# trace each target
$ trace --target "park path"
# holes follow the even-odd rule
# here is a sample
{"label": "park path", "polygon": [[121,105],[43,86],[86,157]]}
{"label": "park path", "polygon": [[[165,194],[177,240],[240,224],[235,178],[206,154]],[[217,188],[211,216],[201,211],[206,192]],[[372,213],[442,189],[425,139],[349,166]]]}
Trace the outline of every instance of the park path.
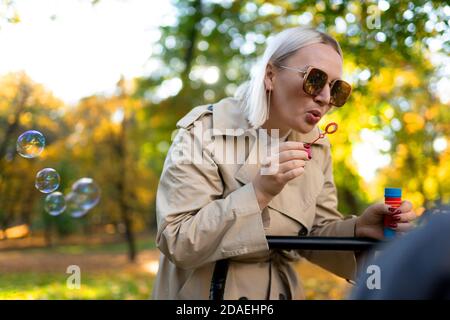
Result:
{"label": "park path", "polygon": [[129,263],[126,253],[83,253],[79,254],[69,253],[47,252],[30,252],[24,251],[8,251],[0,252],[0,273],[39,272],[61,272],[61,270],[66,270],[67,266],[72,265],[78,265],[82,270],[89,271],[108,271],[128,269],[132,270],[144,268],[147,269],[152,265],[157,264],[159,253],[157,250],[146,250],[140,251],[136,263]]}

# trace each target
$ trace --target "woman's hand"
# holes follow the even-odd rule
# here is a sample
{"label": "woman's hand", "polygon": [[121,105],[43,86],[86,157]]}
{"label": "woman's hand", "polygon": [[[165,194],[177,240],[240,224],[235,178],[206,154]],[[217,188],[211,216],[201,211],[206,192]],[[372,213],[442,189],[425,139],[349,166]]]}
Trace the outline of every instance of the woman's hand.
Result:
{"label": "woman's hand", "polygon": [[385,215],[392,215],[394,224],[391,228],[396,231],[402,233],[410,230],[413,226],[410,222],[417,218],[415,212],[411,209],[413,208],[411,202],[404,200],[399,208],[392,208],[383,203],[380,203],[369,206],[360,217],[358,217],[356,221],[355,232],[355,237],[368,237],[378,239],[383,239],[383,227],[384,229],[383,221]]}
{"label": "woman's hand", "polygon": [[253,180],[253,184],[258,202],[261,209],[265,208],[272,198],[276,196],[283,188],[287,182],[303,174],[305,165],[308,160],[308,154],[303,143],[290,141],[280,143],[279,147],[278,160],[274,157],[268,158],[263,164],[264,167],[278,166],[277,172],[272,174],[261,174],[261,169]]}

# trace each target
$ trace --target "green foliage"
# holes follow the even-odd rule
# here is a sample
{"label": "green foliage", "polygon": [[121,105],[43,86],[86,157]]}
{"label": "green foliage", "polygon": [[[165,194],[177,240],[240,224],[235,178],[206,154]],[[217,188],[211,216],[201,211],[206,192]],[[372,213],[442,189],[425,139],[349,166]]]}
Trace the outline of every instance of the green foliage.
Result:
{"label": "green foliage", "polygon": [[[448,6],[439,1],[384,1],[377,6],[377,1],[290,1],[286,0],[268,1],[194,1],[181,0],[173,2],[177,10],[177,20],[173,24],[161,26],[161,37],[154,49],[153,59],[160,61],[160,66],[149,78],[139,79],[136,94],[146,100],[149,110],[146,114],[149,123],[155,120],[150,144],[157,145],[163,141],[169,142],[176,120],[194,106],[214,102],[233,93],[239,84],[248,79],[251,67],[262,53],[270,35],[292,26],[309,25],[332,34],[341,44],[345,59],[345,74],[354,84],[353,96],[345,107],[329,115],[325,120],[336,120],[340,125],[339,133],[330,138],[333,146],[335,176],[339,192],[340,208],[343,213],[360,213],[368,203],[381,199],[384,186],[392,185],[401,186],[416,206],[429,205],[427,201],[439,198],[449,200],[450,190],[444,177],[448,177],[448,168],[441,172],[440,177],[428,183],[431,192],[425,192],[424,180],[442,169],[444,159],[448,158],[448,152],[438,153],[431,147],[436,137],[448,137],[449,129],[441,120],[450,118],[448,107],[441,103],[430,89],[436,81],[437,68],[431,64],[429,57],[433,39],[440,39],[442,46],[440,52],[448,55],[450,47],[443,34],[449,31]],[[375,183],[369,184],[362,179],[351,156],[355,146],[361,142],[360,132],[364,129],[377,132],[392,144],[390,150],[380,152],[389,154],[394,161],[390,167],[378,172]],[[181,90],[161,101],[161,90],[168,90],[174,78],[183,83]],[[202,79],[202,73],[213,67],[218,67],[219,79],[211,84]],[[399,150],[407,145],[409,160],[398,167]],[[152,161],[159,157],[158,165],[163,162],[164,154],[153,153]],[[414,130],[413,125],[396,125],[420,119]]]}

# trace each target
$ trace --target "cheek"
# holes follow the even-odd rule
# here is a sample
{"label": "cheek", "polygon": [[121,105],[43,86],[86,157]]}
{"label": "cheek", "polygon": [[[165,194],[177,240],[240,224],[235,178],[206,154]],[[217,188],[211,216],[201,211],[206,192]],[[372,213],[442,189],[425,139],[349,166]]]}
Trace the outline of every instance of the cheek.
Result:
{"label": "cheek", "polygon": [[301,79],[290,77],[280,77],[276,83],[275,82],[274,92],[272,92],[272,101],[274,104],[271,108],[275,109],[280,120],[287,123],[297,122],[304,114],[307,107],[311,102],[312,98],[303,91]]}
{"label": "cheek", "polygon": [[292,80],[288,81],[280,81],[279,85],[274,89],[278,90],[275,93],[276,104],[281,108],[285,109],[289,109],[294,106],[299,104],[300,102],[304,100],[303,93],[300,86],[298,79],[296,84]]}
{"label": "cheek", "polygon": [[310,101],[311,97],[307,95],[297,87],[293,88],[291,87],[289,88],[285,88],[280,94],[277,100],[278,100],[276,104],[279,109],[278,111],[286,117],[290,118],[294,117],[303,113]]}

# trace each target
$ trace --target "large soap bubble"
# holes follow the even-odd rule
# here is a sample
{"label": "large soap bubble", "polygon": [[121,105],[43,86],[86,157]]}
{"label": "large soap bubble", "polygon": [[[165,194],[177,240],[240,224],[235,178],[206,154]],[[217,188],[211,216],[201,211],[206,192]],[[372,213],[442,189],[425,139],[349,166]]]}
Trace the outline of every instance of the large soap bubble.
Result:
{"label": "large soap bubble", "polygon": [[78,194],[71,192],[70,193],[66,195],[65,199],[66,205],[66,212],[71,216],[75,218],[79,218],[85,215],[88,211],[81,206],[81,200]]}
{"label": "large soap bubble", "polygon": [[27,158],[33,158],[37,157],[41,154],[44,149],[45,145],[45,138],[41,132],[34,130],[29,130],[20,135],[17,140],[16,147],[17,151],[22,157]]}
{"label": "large soap bubble", "polygon": [[80,206],[85,210],[89,210],[95,206],[99,202],[100,198],[100,189],[93,179],[84,177],[76,181],[72,186],[72,193],[76,194],[76,198]]}

